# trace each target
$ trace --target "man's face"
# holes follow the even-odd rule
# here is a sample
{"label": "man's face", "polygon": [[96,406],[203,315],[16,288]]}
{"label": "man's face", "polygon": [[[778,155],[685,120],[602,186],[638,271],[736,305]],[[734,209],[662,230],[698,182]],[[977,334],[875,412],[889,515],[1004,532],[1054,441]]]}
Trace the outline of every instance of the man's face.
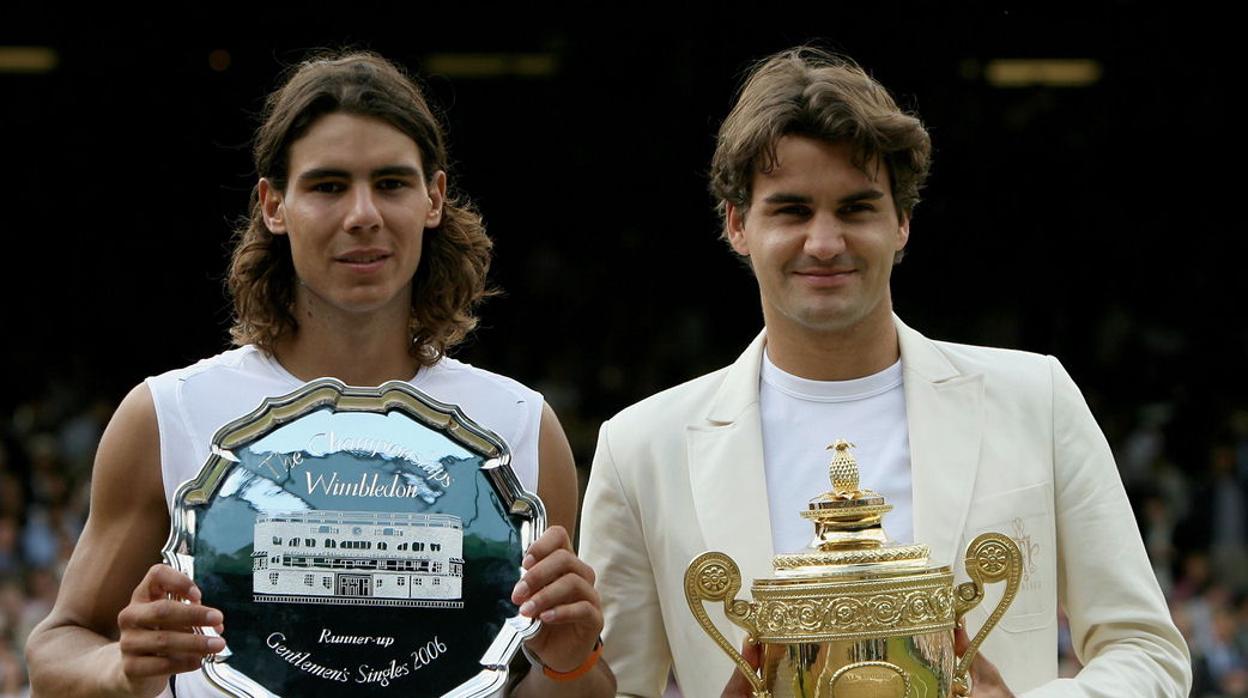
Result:
{"label": "man's face", "polygon": [[887,322],[891,307],[889,282],[896,253],[905,246],[909,234],[908,221],[899,221],[892,198],[887,167],[869,162],[864,171],[853,166],[851,146],[842,142],[832,143],[800,136],[785,136],[776,144],[777,164],[771,172],[754,174],[751,205],[744,219],[739,209],[729,204],[727,220],[729,240],[736,252],[749,257],[760,287],[765,321],[770,331],[823,334],[847,332],[866,322]]}
{"label": "man's face", "polygon": [[439,225],[445,192],[445,175],[437,171],[429,187],[417,144],[405,134],[379,119],[335,112],[321,118],[289,148],[289,180],[284,192],[276,191],[267,180],[262,180],[260,194],[266,222],[273,233],[288,235],[298,282],[295,301],[302,310],[361,315],[385,309],[406,311],[411,302],[412,279],[420,262],[424,229]]}

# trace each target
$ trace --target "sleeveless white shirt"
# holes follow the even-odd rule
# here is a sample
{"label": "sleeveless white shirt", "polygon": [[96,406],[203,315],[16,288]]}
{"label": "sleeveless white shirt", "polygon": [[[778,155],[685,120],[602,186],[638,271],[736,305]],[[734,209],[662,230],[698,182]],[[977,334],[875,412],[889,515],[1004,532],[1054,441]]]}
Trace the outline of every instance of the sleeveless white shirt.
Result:
{"label": "sleeveless white shirt", "polygon": [[[196,476],[208,458],[211,439],[219,428],[257,408],[265,398],[285,395],[304,384],[264,351],[250,345],[225,352],[185,368],[175,370],[145,380],[154,400],[159,429],[162,476],[167,506],[172,510],[174,493],[183,482]],[[511,455],[510,465],[524,488],[536,494],[538,485],[538,442],[543,400],[540,394],[511,379],[445,357],[432,367],[422,369],[409,383],[438,401],[459,406],[474,422],[498,435],[507,445]],[[177,698],[205,698],[222,695],[198,672],[177,675]]]}

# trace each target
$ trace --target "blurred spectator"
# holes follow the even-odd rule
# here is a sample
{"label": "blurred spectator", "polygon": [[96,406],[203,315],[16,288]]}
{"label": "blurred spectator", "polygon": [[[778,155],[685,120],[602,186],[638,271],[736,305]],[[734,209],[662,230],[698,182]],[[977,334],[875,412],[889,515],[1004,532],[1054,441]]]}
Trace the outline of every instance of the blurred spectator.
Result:
{"label": "blurred spectator", "polygon": [[1235,449],[1227,443],[1219,443],[1209,449],[1208,466],[1202,481],[1193,494],[1189,515],[1175,535],[1178,547],[1190,550],[1204,549],[1209,551],[1210,574],[1224,584],[1238,592],[1248,590],[1248,501],[1243,484],[1236,475]]}
{"label": "blurred spectator", "polygon": [[65,469],[60,461],[59,448],[56,440],[51,434],[41,433],[29,437],[26,442],[26,447],[29,463],[27,483],[32,500],[37,503],[46,503],[56,496],[64,494],[62,486],[55,494],[49,489],[58,489],[57,485],[49,484],[49,479],[65,479]]}
{"label": "blurred spectator", "polygon": [[1125,487],[1130,491],[1151,483],[1154,465],[1163,455],[1165,444],[1163,427],[1170,418],[1172,407],[1167,404],[1154,404],[1141,407],[1138,411],[1138,425],[1124,440],[1119,452],[1118,463]]}
{"label": "blurred spectator", "polygon": [[7,516],[0,516],[0,577],[16,574],[21,570],[21,558],[18,543],[20,528],[17,517]]}
{"label": "blurred spectator", "polygon": [[1238,630],[1235,617],[1229,608],[1220,609],[1214,614],[1211,634],[1201,652],[1206,662],[1213,685],[1224,695],[1237,696],[1248,692],[1248,659],[1237,642]]}
{"label": "blurred spectator", "polygon": [[1175,525],[1175,518],[1166,499],[1154,489],[1140,500],[1141,518],[1141,534],[1155,574],[1163,593],[1170,597],[1174,584],[1172,570],[1176,562],[1175,556],[1176,550],[1173,544]]}
{"label": "blurred spectator", "polygon": [[20,634],[20,619],[25,605],[24,594],[16,577],[0,574],[0,698],[7,698],[20,695],[26,680],[24,666],[19,648],[24,646],[25,635]]}
{"label": "blurred spectator", "polygon": [[55,602],[58,589],[58,581],[51,571],[46,569],[33,569],[28,572],[26,579],[26,598],[23,605],[17,628],[17,651],[24,652],[26,639],[37,624],[47,616]]}
{"label": "blurred spectator", "polygon": [[111,410],[107,402],[86,402],[63,386],[41,399],[17,406],[8,420],[0,420],[0,698],[16,698],[27,695],[24,649],[30,630],[49,613],[56,597],[59,576],[83,527],[89,497],[88,480],[90,464],[102,427]]}
{"label": "blurred spectator", "polygon": [[37,568],[54,568],[62,559],[64,550],[72,547],[81,531],[82,520],[80,513],[70,508],[68,485],[64,476],[48,477],[47,483],[53,501],[32,505],[27,516],[25,531],[22,537],[22,551],[27,564]]}
{"label": "blurred spectator", "polygon": [[65,472],[72,480],[80,481],[88,479],[99,439],[113,411],[113,405],[106,400],[96,399],[83,411],[67,420],[65,424],[57,433],[57,439],[66,468]]}
{"label": "blurred spectator", "polygon": [[26,680],[25,672],[23,663],[15,653],[4,643],[0,641],[0,698],[17,698],[22,695]]}
{"label": "blurred spectator", "polygon": [[1233,588],[1240,591],[1248,589],[1248,502],[1243,481],[1236,475],[1236,449],[1229,444],[1220,444],[1213,449],[1211,456],[1212,486],[1210,516],[1212,523],[1212,535],[1210,539],[1215,574]]}
{"label": "blurred spectator", "polygon": [[24,486],[15,473],[5,471],[0,468],[0,517],[13,517],[21,521],[24,517],[25,507]]}

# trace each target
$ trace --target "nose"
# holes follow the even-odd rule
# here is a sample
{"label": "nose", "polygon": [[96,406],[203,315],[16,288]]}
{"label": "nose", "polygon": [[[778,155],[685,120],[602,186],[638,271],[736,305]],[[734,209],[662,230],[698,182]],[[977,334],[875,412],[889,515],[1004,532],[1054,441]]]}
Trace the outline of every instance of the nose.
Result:
{"label": "nose", "polygon": [[811,257],[822,260],[828,260],[834,258],[845,251],[845,232],[843,222],[838,220],[835,215],[821,213],[811,220],[806,236],[803,251]]}
{"label": "nose", "polygon": [[381,223],[381,216],[374,199],[374,193],[371,187],[365,186],[358,186],[353,188],[351,201],[351,205],[343,224],[348,231],[357,232],[371,230],[379,228]]}

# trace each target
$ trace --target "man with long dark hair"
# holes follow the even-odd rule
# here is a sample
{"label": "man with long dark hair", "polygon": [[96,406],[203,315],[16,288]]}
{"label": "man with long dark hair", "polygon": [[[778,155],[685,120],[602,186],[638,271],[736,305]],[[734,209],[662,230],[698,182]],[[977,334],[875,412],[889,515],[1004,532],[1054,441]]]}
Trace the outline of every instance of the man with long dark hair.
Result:
{"label": "man with long dark hair", "polygon": [[574,554],[568,533],[575,525],[577,489],[571,450],[554,413],[538,394],[515,381],[452,360],[446,353],[476,325],[475,308],[486,295],[491,246],[479,216],[452,185],[442,129],[417,85],[388,61],[368,52],[318,57],[301,64],[269,99],[253,150],[258,176],[249,217],[238,232],[228,279],[236,316],[231,333],[238,348],[143,382],[124,399],[101,440],[95,467],[90,517],[68,566],[55,609],[32,635],[27,647],[33,687],[38,695],[159,695],[173,685],[179,697],[216,694],[197,670],[203,658],[224,648],[223,639],[192,632],[193,627],[214,626],[228,635],[228,618],[206,605],[191,579],[156,561],[168,533],[173,494],[178,485],[196,474],[209,453],[207,438],[223,425],[251,411],[266,397],[284,394],[317,377],[329,376],[359,387],[406,379],[442,402],[460,405],[478,422],[507,441],[518,480],[543,498],[552,525],[530,548],[523,563],[527,571],[511,597],[522,615],[542,619],[543,630],[527,642],[527,652],[540,670],[530,671],[514,692],[525,695],[609,695],[614,691],[611,673],[599,659],[602,618],[591,569]]}

